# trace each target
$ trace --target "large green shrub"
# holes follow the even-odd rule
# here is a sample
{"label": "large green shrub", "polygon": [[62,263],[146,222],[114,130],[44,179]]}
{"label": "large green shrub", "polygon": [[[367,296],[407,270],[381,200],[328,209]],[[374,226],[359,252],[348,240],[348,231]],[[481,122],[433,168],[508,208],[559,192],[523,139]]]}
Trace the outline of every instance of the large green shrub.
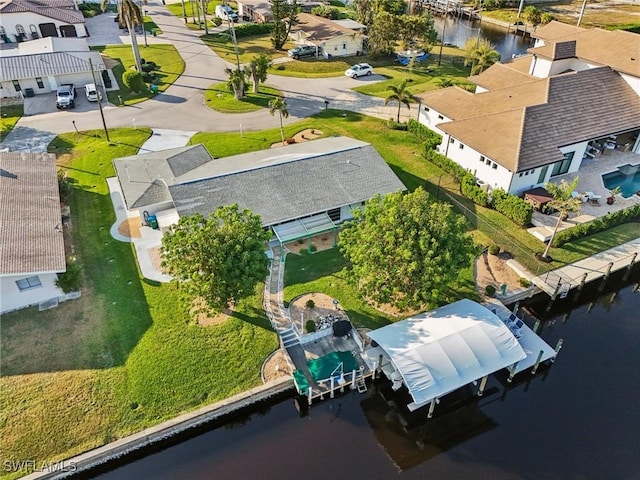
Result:
{"label": "large green shrub", "polygon": [[557,247],[579,238],[599,232],[630,221],[640,220],[640,204],[628,208],[612,212],[602,217],[597,218],[589,222],[579,224],[567,229],[557,232],[552,245]]}
{"label": "large green shrub", "polygon": [[335,20],[340,18],[340,12],[337,8],[324,5],[320,5],[322,6],[316,7],[311,9],[311,13],[315,15],[330,19]]}
{"label": "large green shrub", "polygon": [[57,275],[57,279],[55,283],[64,293],[68,293],[78,291],[80,288],[82,278],[81,277],[81,268],[75,257],[68,257],[66,264],[66,271]]}
{"label": "large green shrub", "polygon": [[145,89],[145,85],[143,75],[142,73],[135,70],[129,70],[124,72],[122,76],[122,80],[125,85],[129,89],[134,92],[139,92]]}
{"label": "large green shrub", "polygon": [[310,319],[305,322],[305,327],[306,333],[312,333],[316,331],[316,325],[314,320],[313,320]]}
{"label": "large green shrub", "polygon": [[503,214],[521,226],[526,226],[530,224],[533,212],[533,207],[518,196],[508,193],[501,189],[492,190],[492,197],[491,204],[494,209]]}
{"label": "large green shrub", "polygon": [[442,136],[434,132],[424,125],[414,119],[410,119],[408,122],[408,131],[415,135],[422,140],[424,140],[424,146],[425,152],[434,149],[441,144],[442,140]]}
{"label": "large green shrub", "polygon": [[461,187],[461,193],[466,197],[470,199],[475,203],[484,207],[488,206],[488,193],[477,185],[474,175],[468,174],[462,178]]}
{"label": "large green shrub", "polygon": [[273,23],[248,23],[244,24],[240,24],[235,26],[235,33],[237,38],[248,36],[266,34],[270,33],[273,27]]}
{"label": "large green shrub", "polygon": [[432,149],[425,149],[424,155],[427,159],[444,170],[448,173],[454,176],[459,182],[463,178],[468,175],[468,171],[455,162],[451,160],[445,156],[437,152]]}

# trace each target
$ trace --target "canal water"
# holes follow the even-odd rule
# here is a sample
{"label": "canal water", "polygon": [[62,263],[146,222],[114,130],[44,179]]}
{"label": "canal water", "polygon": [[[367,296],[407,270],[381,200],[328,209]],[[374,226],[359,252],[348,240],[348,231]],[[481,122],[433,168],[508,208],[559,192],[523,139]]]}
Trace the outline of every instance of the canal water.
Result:
{"label": "canal water", "polygon": [[[522,32],[518,35],[507,32],[506,28],[478,20],[458,19],[450,16],[445,18],[439,17],[434,17],[434,25],[438,33],[438,37],[442,39],[443,29],[444,25],[444,42],[455,45],[463,49],[467,40],[471,38],[476,39],[479,35],[481,39],[489,40],[500,54],[503,62],[512,58],[512,55],[517,55],[525,53],[527,49],[533,46],[534,41],[529,36],[523,37]],[[437,53],[437,46],[432,53]]]}
{"label": "canal water", "polygon": [[[350,479],[435,479],[439,480],[576,479],[637,479],[640,471],[640,294],[637,284],[628,284],[600,294],[596,285],[587,286],[577,299],[574,292],[565,300],[555,303],[546,315],[549,299],[545,294],[535,297],[519,310],[531,327],[537,318],[544,318],[541,336],[554,347],[560,337],[565,341],[556,363],[533,376],[523,372],[509,385],[502,374],[491,376],[484,397],[476,397],[473,387],[441,402],[433,419],[427,421],[425,412],[410,418],[382,397],[386,387],[372,386],[366,394],[351,393],[314,405],[307,416],[299,417],[291,397],[244,415],[153,452],[96,477],[102,480],[177,479]],[[640,265],[636,265],[629,282],[640,282]]]}

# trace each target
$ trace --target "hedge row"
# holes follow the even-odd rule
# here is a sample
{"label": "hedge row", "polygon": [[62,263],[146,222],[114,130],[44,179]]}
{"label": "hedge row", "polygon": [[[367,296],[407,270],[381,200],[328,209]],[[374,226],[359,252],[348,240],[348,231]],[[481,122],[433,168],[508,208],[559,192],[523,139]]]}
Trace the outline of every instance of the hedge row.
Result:
{"label": "hedge row", "polygon": [[452,175],[459,181],[469,174],[469,172],[459,165],[445,156],[439,153],[432,149],[425,148],[424,155],[427,159],[433,163],[441,168],[448,173]]}
{"label": "hedge row", "polygon": [[613,227],[636,219],[640,219],[640,204],[628,208],[609,213],[602,217],[597,218],[589,222],[579,224],[564,230],[557,232],[553,242],[553,246],[557,247],[573,240],[605,230]]}
{"label": "hedge row", "polygon": [[235,26],[235,30],[236,38],[244,37],[246,36],[266,34],[271,32],[273,27],[273,23],[244,23]]}
{"label": "hedge row", "polygon": [[492,197],[491,204],[494,209],[503,214],[520,226],[526,226],[530,224],[533,213],[533,207],[529,204],[519,197],[508,193],[501,189],[492,190]]}
{"label": "hedge row", "polygon": [[408,131],[410,132],[425,142],[424,147],[426,151],[434,149],[441,144],[442,140],[442,136],[434,132],[425,126],[421,123],[411,118],[408,122]]}
{"label": "hedge row", "polygon": [[478,186],[474,176],[470,174],[466,174],[462,179],[461,184],[461,193],[466,197],[470,199],[475,203],[484,207],[487,207],[489,203],[488,198],[487,192]]}

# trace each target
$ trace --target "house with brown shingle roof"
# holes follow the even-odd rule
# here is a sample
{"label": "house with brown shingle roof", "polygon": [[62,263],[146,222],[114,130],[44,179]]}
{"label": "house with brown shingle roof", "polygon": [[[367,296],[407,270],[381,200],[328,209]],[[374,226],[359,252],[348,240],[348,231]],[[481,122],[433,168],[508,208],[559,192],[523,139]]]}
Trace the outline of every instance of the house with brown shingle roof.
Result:
{"label": "house with brown shingle roof", "polygon": [[[548,182],[557,176],[578,171],[588,152],[589,143],[612,136],[621,135],[632,140],[623,146],[640,154],[640,65],[633,52],[640,54],[640,35],[561,26],[556,22],[537,31],[544,43],[530,50],[531,55],[493,66],[478,75],[468,78],[477,86],[474,94],[454,86],[421,95],[420,122],[444,136],[440,152],[473,173],[488,188],[500,188],[517,194]],[[596,48],[594,38],[604,43]],[[622,42],[614,46],[611,42]]]}
{"label": "house with brown shingle roof", "polygon": [[87,37],[88,33],[82,12],[78,10],[73,0],[0,0],[0,42],[5,43],[18,43],[45,37]]}
{"label": "house with brown shingle roof", "polygon": [[66,271],[64,244],[62,230],[61,208],[57,176],[55,155],[43,153],[0,152],[0,196],[3,200],[0,204],[0,284],[0,312],[4,313],[57,298],[65,294],[55,285],[57,274]]}
{"label": "house with brown shingle roof", "polygon": [[323,55],[326,58],[356,55],[363,51],[363,42],[365,37],[360,31],[355,31],[329,19],[322,17],[301,12],[298,16],[298,23],[291,31],[289,35],[296,44],[307,45],[312,45],[320,48]]}

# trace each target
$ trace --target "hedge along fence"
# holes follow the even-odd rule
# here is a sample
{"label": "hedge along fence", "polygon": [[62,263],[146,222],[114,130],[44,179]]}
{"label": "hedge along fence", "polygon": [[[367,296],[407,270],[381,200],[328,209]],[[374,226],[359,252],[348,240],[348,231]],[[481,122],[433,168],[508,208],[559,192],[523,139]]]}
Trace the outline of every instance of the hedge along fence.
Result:
{"label": "hedge along fence", "polygon": [[492,190],[492,195],[491,204],[494,209],[503,214],[520,226],[526,226],[530,224],[533,213],[533,207],[529,204],[519,197],[508,193],[501,189]]}
{"label": "hedge along fence", "polygon": [[557,232],[553,242],[553,246],[558,247],[573,240],[605,230],[624,223],[636,220],[640,220],[640,204],[628,208],[609,213],[606,215],[585,223],[579,224],[564,230]]}
{"label": "hedge along fence", "polygon": [[236,38],[250,36],[255,35],[259,35],[271,33],[274,24],[268,22],[266,23],[249,23],[236,25],[234,26],[235,30]]}
{"label": "hedge along fence", "polygon": [[434,132],[419,122],[413,119],[410,119],[407,124],[409,132],[413,134],[425,142],[424,145],[425,152],[435,149],[442,141],[442,136]]}
{"label": "hedge along fence", "polygon": [[[424,155],[427,159],[455,177],[461,184],[461,191],[462,195],[470,199],[475,203],[482,206],[490,206],[496,210],[509,218],[517,224],[523,226],[530,224],[533,212],[533,208],[522,199],[515,195],[508,193],[501,189],[494,190],[492,193],[492,201],[489,203],[487,192],[477,186],[475,177],[458,164],[443,155],[436,152],[425,145],[425,150]],[[411,132],[411,125],[409,129]]]}

